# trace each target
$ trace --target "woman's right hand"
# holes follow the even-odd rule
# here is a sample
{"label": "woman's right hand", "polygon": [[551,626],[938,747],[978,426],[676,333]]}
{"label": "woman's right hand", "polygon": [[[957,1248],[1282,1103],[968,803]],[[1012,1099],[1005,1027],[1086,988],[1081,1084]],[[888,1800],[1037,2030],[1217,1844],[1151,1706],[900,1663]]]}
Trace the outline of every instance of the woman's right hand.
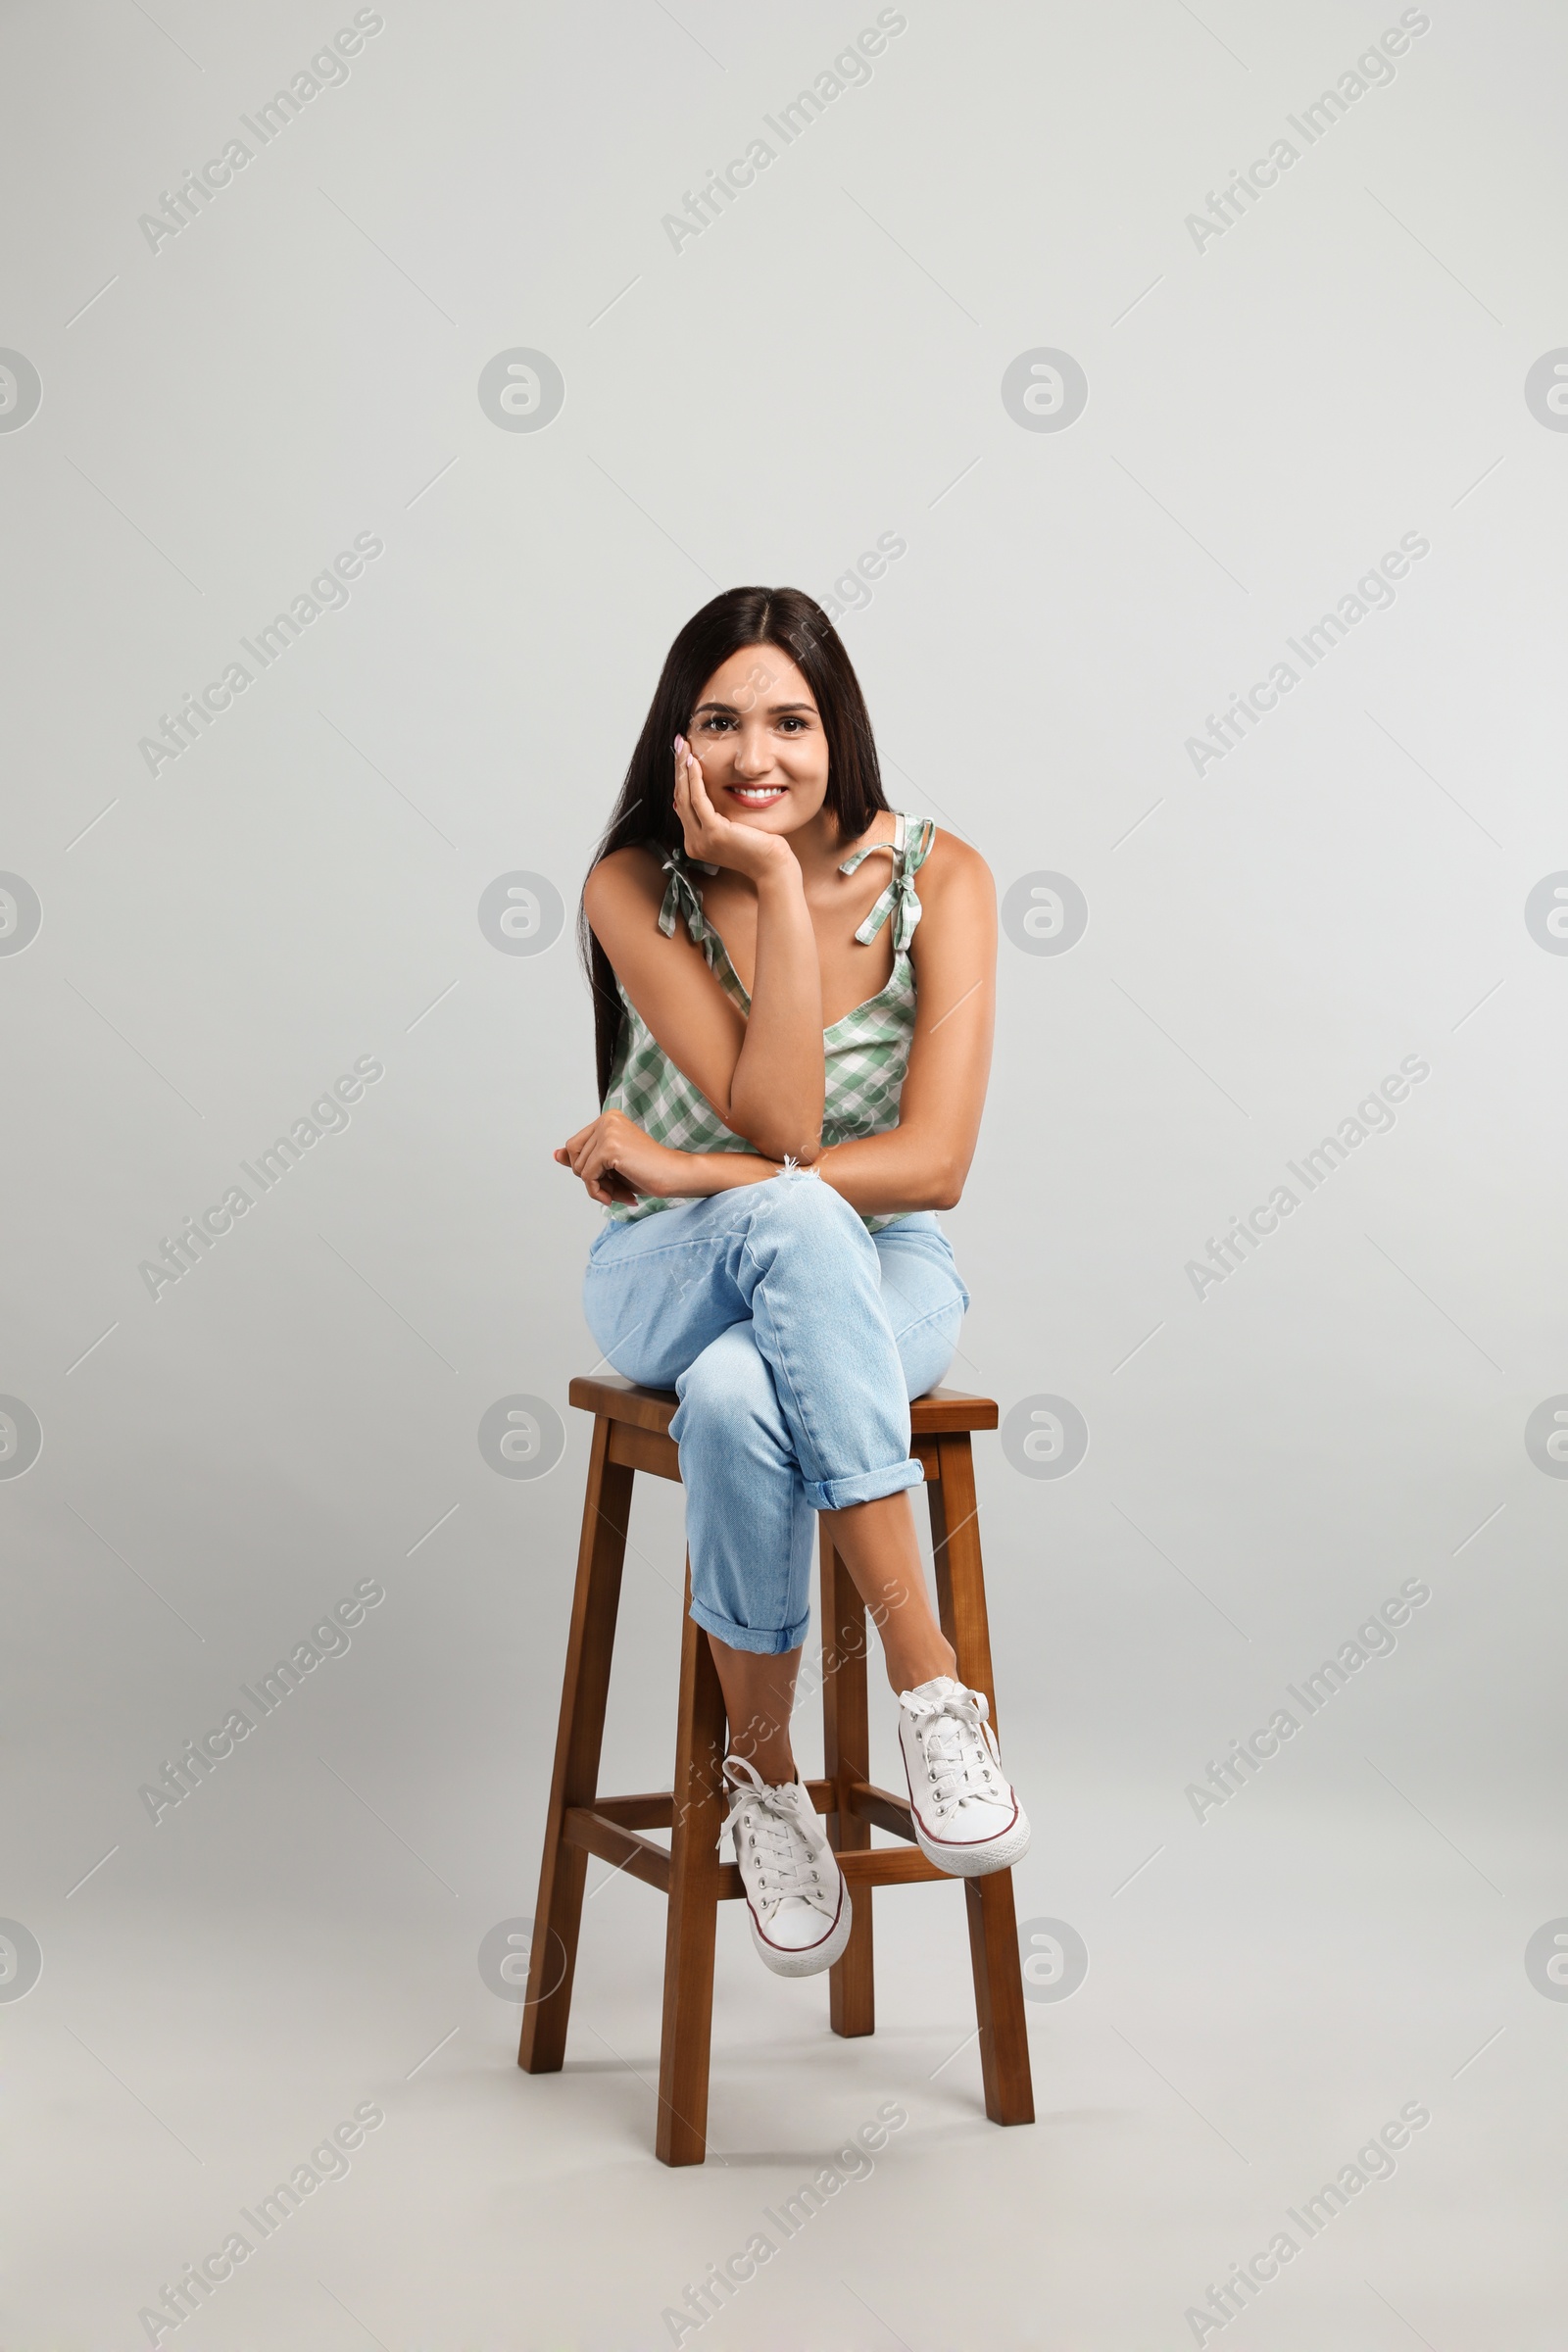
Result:
{"label": "woman's right hand", "polygon": [[684,736],[674,738],[675,766],[674,805],[688,858],[738,871],[756,882],[797,863],[784,838],[742,824],[720,813],[709,794],[700,761]]}

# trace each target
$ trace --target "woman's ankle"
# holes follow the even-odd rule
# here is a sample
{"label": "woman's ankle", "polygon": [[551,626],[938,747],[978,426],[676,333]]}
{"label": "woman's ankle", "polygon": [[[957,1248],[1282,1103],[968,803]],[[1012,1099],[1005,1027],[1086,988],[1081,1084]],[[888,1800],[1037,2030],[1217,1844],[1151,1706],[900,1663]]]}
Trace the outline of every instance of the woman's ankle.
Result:
{"label": "woman's ankle", "polygon": [[956,1659],[950,1645],[943,1639],[894,1653],[886,1649],[884,1635],[884,1656],[890,1687],[896,1695],[906,1690],[918,1688],[922,1683],[944,1676],[957,1680]]}
{"label": "woman's ankle", "polygon": [[788,1746],[775,1741],[746,1744],[738,1739],[729,1745],[728,1754],[750,1764],[763,1782],[770,1786],[782,1786],[794,1781],[798,1776],[792,1752]]}

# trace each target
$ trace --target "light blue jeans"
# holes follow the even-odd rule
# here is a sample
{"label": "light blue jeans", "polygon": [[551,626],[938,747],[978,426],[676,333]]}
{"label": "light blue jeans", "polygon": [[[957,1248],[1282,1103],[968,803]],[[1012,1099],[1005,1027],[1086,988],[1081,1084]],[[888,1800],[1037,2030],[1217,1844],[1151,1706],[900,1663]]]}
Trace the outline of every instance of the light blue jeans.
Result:
{"label": "light blue jeans", "polygon": [[915,1212],[872,1235],[838,1192],[810,1172],[795,1171],[623,1223],[608,1223],[592,1247],[582,1294],[587,1321],[609,1366],[637,1384],[676,1390],[680,1402],[671,1424],[682,1465],[695,1620],[727,1645],[766,1655],[800,1646],[808,1627],[813,1513],[881,1497],[923,1482],[921,1466],[910,1458],[909,1400],[938,1383],[952,1361],[968,1297],[934,1212]]}

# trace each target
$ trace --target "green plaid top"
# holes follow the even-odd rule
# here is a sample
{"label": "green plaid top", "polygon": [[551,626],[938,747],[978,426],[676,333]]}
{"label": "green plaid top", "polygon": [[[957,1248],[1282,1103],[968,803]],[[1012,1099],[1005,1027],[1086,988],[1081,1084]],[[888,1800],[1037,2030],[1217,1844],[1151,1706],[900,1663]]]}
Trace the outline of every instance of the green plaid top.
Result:
{"label": "green plaid top", "polygon": [[[839,871],[852,874],[866,857],[888,851],[892,859],[891,878],[855,937],[868,945],[892,914],[895,956],[892,975],[884,988],[824,1031],[825,1093],[822,1142],[825,1148],[895,1127],[914,1028],[917,990],[908,947],[922,910],[913,880],[934,840],[935,823],[897,812],[893,842],[869,844],[842,862]],[[665,1055],[616,980],[624,1011],[603,1108],[619,1110],[659,1143],[689,1152],[754,1152],[756,1147],[727,1128],[694,1083]],[[683,850],[662,854],[662,868],[670,877],[659,917],[660,930],[672,937],[678,912],[725,993],[746,1015],[751,1000],[733,967],[721,939],[705,917],[699,891]],[[651,1197],[607,1208],[608,1220],[629,1222],[677,1203]],[[895,1213],[862,1217],[872,1232],[898,1220]],[[698,871],[712,873],[718,868],[696,860]]]}

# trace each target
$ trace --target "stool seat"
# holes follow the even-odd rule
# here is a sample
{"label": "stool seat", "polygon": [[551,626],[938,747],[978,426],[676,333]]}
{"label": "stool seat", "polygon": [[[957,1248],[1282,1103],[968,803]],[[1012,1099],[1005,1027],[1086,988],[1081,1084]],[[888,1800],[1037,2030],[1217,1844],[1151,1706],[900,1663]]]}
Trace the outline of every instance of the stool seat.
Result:
{"label": "stool seat", "polygon": [[[571,1379],[569,1403],[595,1417],[582,1531],[518,2064],[531,2073],[559,2071],[564,2062],[588,1855],[594,1855],[668,1898],[657,2155],[668,2165],[702,2163],[705,2149],[716,1903],[745,1896],[737,1865],[718,1861],[716,1846],[727,1809],[724,1702],[707,1638],[691,1617],[688,1558],[673,1788],[640,1794],[600,1795],[598,1776],[633,1479],[637,1472],[680,1481],[679,1448],[668,1434],[677,1396],[612,1377]],[[846,2036],[874,2031],[871,1891],[876,1886],[931,1882],[962,1885],[968,1912],[986,2114],[1001,2125],[1033,2122],[1034,2112],[1010,1871],[956,1882],[929,1861],[916,1843],[908,1798],[869,1781],[865,1606],[824,1529],[820,1549],[824,1777],[804,1783],[815,1810],[822,1815],[854,1906],[850,1944],[828,1973],[831,2030]],[[921,1463],[928,1494],[940,1617],[962,1681],[995,1703],[970,1434],[999,1427],[999,1405],[990,1398],[939,1388],[910,1403],[911,1456]],[[902,1841],[893,1848],[871,1846],[873,1828]],[[642,1833],[669,1830],[668,1850]]]}
{"label": "stool seat", "polygon": [[[678,1449],[667,1432],[678,1402],[675,1392],[642,1387],[617,1378],[576,1377],[568,1385],[569,1403],[612,1423],[609,1459],[635,1469],[679,1481]],[[945,1389],[935,1389],[910,1404],[912,1438],[911,1456],[921,1461],[928,1484],[941,1478],[940,1449],[934,1441],[942,1436],[999,1427],[999,1409],[995,1400]]]}

